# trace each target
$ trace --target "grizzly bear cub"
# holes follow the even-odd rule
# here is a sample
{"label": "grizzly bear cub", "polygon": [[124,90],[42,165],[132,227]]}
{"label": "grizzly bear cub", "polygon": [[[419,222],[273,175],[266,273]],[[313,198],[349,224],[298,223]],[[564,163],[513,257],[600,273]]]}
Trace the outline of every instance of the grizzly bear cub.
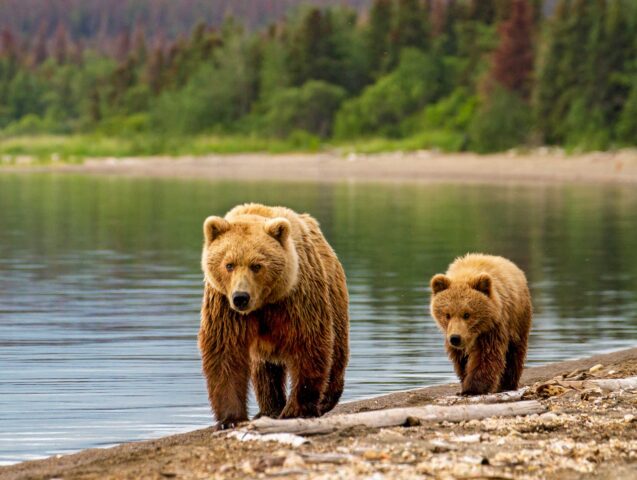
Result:
{"label": "grizzly bear cub", "polygon": [[439,327],[445,335],[445,347],[462,385],[461,393],[465,395],[483,394],[517,389],[525,359],[532,314],[532,307],[530,294],[524,273],[512,262],[502,257],[478,254],[469,254],[455,260],[449,267],[446,274],[436,274],[431,281],[431,312]]}
{"label": "grizzly bear cub", "polygon": [[[334,252],[323,236],[316,220],[306,214],[298,214],[287,208],[249,204],[235,207],[224,218],[211,216],[205,220],[202,265],[205,280],[199,336],[199,345],[210,402],[220,429],[228,428],[248,419],[247,408],[248,383],[251,378],[260,412],[256,415],[282,418],[319,416],[333,408],[340,398],[344,385],[344,374],[348,359],[348,295],[344,272]],[[291,393],[286,400],[286,378],[291,377]]]}

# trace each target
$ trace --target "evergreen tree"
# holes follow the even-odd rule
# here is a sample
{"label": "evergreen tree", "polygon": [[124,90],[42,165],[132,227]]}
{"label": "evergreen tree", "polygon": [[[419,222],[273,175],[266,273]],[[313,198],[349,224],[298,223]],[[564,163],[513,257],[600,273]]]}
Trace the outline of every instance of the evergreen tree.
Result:
{"label": "evergreen tree", "polygon": [[160,45],[154,48],[146,64],[145,71],[143,76],[145,81],[149,86],[152,92],[156,95],[160,93],[164,86],[164,54],[162,46]]}
{"label": "evergreen tree", "polygon": [[393,28],[390,35],[390,64],[393,68],[397,63],[402,49],[408,47],[414,47],[425,51],[429,45],[429,28],[427,12],[419,0],[397,0],[396,10]]}
{"label": "evergreen tree", "polygon": [[532,12],[527,0],[514,0],[511,11],[510,18],[501,24],[499,29],[500,43],[494,54],[492,73],[493,79],[508,90],[517,93],[523,98],[528,98],[531,85],[531,77],[534,65],[533,40],[533,21],[531,16]]}
{"label": "evergreen tree", "polygon": [[52,50],[53,56],[55,60],[58,64],[63,64],[68,60],[69,52],[69,45],[68,32],[65,26],[61,23],[59,23],[55,31],[53,38],[53,46]]}
{"label": "evergreen tree", "polygon": [[366,45],[369,61],[369,66],[372,73],[376,75],[385,71],[389,65],[390,47],[389,42],[393,19],[392,0],[375,0],[371,8],[370,13],[368,29],[366,33]]}
{"label": "evergreen tree", "polygon": [[497,0],[471,0],[471,7],[470,11],[471,19],[490,24],[495,22],[497,15]]}
{"label": "evergreen tree", "polygon": [[4,58],[12,62],[17,61],[18,57],[18,48],[17,41],[15,35],[11,29],[5,27],[0,34],[0,57]]}
{"label": "evergreen tree", "polygon": [[32,64],[36,66],[42,64],[46,60],[47,56],[47,25],[42,21],[39,27],[33,43],[32,56]]}

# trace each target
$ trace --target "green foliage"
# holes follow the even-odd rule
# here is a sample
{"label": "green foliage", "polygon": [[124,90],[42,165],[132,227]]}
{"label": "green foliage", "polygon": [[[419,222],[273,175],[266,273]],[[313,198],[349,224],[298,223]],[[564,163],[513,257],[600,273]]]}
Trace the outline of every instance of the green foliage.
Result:
{"label": "green foliage", "polygon": [[637,138],[637,80],[633,86],[629,96],[621,112],[616,128],[618,140],[627,145],[634,145]]}
{"label": "green foliage", "polygon": [[605,126],[604,114],[599,108],[595,107],[591,110],[587,105],[585,99],[577,99],[571,105],[568,113],[564,121],[566,134],[564,144],[568,148],[574,148],[586,150],[602,150],[610,147],[610,132]]}
{"label": "green foliage", "polygon": [[165,91],[156,101],[151,110],[151,128],[164,134],[177,135],[185,135],[198,133],[215,129],[230,129],[232,124],[249,111],[255,96],[256,72],[249,60],[247,53],[249,46],[244,38],[238,35],[230,38],[224,48],[215,55],[216,63],[204,63],[192,76],[184,88]]}
{"label": "green foliage", "polygon": [[310,80],[320,80],[344,87],[350,92],[358,90],[365,81],[367,62],[362,40],[355,30],[356,16],[350,11],[339,9],[325,9],[312,8],[305,11],[291,26],[288,40],[287,66],[292,84],[299,86]]}
{"label": "green foliage", "polygon": [[[227,20],[218,31],[198,23],[190,33],[169,41],[162,37],[146,38],[140,29],[86,49],[59,23],[54,35],[39,34],[32,39],[4,31],[0,47],[0,135],[83,134],[81,138],[116,136],[121,142],[113,142],[126,152],[175,152],[187,145],[193,151],[200,147],[242,151],[241,137],[250,148],[260,145],[265,149],[315,149],[324,141],[353,142],[358,149],[367,150],[358,139],[370,138],[369,150],[393,148],[408,149],[420,148],[500,150],[525,142],[531,129],[548,143],[563,145],[571,149],[596,149],[637,143],[637,3],[631,0],[559,0],[551,16],[538,16],[543,0],[468,0],[427,2],[419,0],[374,0],[367,15],[340,7],[304,7],[263,31],[247,31],[236,20]],[[520,1],[527,1],[535,16],[533,23],[526,14],[513,21]],[[226,144],[217,138],[210,144],[197,140],[213,134],[228,136]],[[522,98],[496,88],[496,84],[522,94]],[[95,152],[90,148],[78,148],[73,151]]]}
{"label": "green foliage", "polygon": [[470,124],[478,105],[478,98],[474,95],[469,94],[467,90],[463,88],[458,88],[448,96],[442,99],[438,102],[424,109],[422,123],[423,128],[438,128],[460,132],[466,131]]}
{"label": "green foliage", "polygon": [[376,83],[364,90],[360,97],[346,101],[336,117],[335,134],[338,138],[344,138],[378,133],[393,136],[400,134],[400,122],[426,104],[436,100],[446,92],[444,64],[439,59],[415,49],[406,49],[402,52],[400,64],[395,71],[383,77]]}
{"label": "green foliage", "polygon": [[375,77],[389,68],[391,62],[390,51],[390,35],[393,19],[392,0],[375,0],[371,8],[369,24],[363,34],[368,57],[368,63],[371,73]]}
{"label": "green foliage", "polygon": [[469,127],[469,134],[470,148],[480,153],[486,153],[506,150],[525,143],[529,136],[532,124],[532,118],[530,107],[514,93],[498,87],[489,98],[484,101],[473,118]]}
{"label": "green foliage", "polygon": [[346,91],[341,87],[329,84],[322,81],[311,80],[299,88],[289,88],[275,93],[268,102],[264,118],[268,132],[277,136],[284,137],[296,130],[303,130],[319,136],[325,138],[331,134],[333,119],[336,112],[346,95]]}

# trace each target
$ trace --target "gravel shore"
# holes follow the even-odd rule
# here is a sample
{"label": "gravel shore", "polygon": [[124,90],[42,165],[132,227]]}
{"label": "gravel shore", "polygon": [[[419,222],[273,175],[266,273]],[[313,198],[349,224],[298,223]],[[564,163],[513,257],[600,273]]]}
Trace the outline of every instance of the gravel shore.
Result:
{"label": "gravel shore", "polygon": [[[530,386],[526,396],[540,401],[547,412],[528,416],[465,421],[458,423],[441,422],[383,429],[355,427],[329,434],[307,437],[308,442],[296,447],[276,442],[244,441],[205,429],[151,441],[125,444],[110,449],[93,449],[74,454],[0,468],[0,479],[106,479],[139,478],[228,479],[249,478],[342,479],[463,478],[479,479],[538,478],[561,479],[587,478],[620,480],[637,478],[637,391],[627,390],[608,392],[587,386],[581,381],[597,378],[623,378],[637,375],[637,348],[529,369],[523,375],[523,384]],[[393,407],[433,404],[445,405],[466,401],[454,398],[458,385],[444,385],[407,391],[340,405],[332,414],[358,412]]]}
{"label": "gravel shore", "polygon": [[566,155],[561,150],[539,149],[527,152],[481,155],[466,153],[448,154],[430,151],[385,153],[366,155],[331,152],[312,154],[243,154],[169,158],[165,157],[88,159],[81,165],[55,163],[44,165],[32,164],[27,157],[16,165],[3,165],[0,172],[44,172],[219,180],[237,180],[260,181],[267,180],[332,182],[337,181],[412,182],[517,183],[592,183],[637,184],[637,150]]}

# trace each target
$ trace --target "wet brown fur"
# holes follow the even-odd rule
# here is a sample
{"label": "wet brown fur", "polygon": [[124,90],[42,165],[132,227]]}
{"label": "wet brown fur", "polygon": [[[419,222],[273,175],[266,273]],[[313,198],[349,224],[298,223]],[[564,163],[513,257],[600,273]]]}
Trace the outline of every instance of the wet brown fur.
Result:
{"label": "wet brown fur", "polygon": [[[248,204],[233,208],[224,218],[209,216],[204,225],[204,245],[202,259],[205,282],[199,337],[199,346],[211,405],[221,429],[248,419],[247,404],[248,383],[252,381],[260,411],[257,415],[282,418],[319,416],[333,408],[340,398],[344,385],[344,375],[349,353],[348,338],[348,298],[344,272],[334,252],[323,236],[316,220],[306,214],[298,214],[287,208]],[[248,310],[240,312],[232,307],[232,293],[237,289],[249,292],[252,299]],[[291,379],[290,396],[286,396],[286,381],[288,374]],[[262,265],[257,273],[250,268],[256,264]],[[226,267],[229,262],[233,265],[231,273]]]}
{"label": "wet brown fur", "polygon": [[[435,275],[431,281],[432,294],[431,303],[431,312],[439,327],[445,335],[445,347],[462,385],[462,394],[470,395],[513,390],[517,389],[525,360],[532,313],[531,297],[524,273],[512,262],[502,257],[478,254],[469,254],[455,260],[445,274]],[[451,335],[460,335],[462,344],[457,348],[450,345]]]}

